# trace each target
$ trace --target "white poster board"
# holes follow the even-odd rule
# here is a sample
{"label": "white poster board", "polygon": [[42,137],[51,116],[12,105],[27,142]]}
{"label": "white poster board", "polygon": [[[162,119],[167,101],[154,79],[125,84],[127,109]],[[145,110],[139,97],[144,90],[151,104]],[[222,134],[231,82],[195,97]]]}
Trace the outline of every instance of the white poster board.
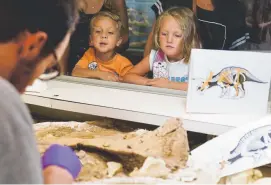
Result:
{"label": "white poster board", "polygon": [[264,53],[240,51],[223,51],[215,50],[193,49],[191,54],[189,78],[189,85],[187,99],[187,112],[192,113],[242,114],[264,114],[267,112],[267,108],[271,74],[271,53]]}
{"label": "white poster board", "polygon": [[191,152],[193,163],[197,165],[200,168],[211,173],[215,174],[218,178],[230,175],[267,164],[271,163],[271,115],[269,115],[256,122],[252,122],[245,125],[232,130],[213,139],[195,149]]}

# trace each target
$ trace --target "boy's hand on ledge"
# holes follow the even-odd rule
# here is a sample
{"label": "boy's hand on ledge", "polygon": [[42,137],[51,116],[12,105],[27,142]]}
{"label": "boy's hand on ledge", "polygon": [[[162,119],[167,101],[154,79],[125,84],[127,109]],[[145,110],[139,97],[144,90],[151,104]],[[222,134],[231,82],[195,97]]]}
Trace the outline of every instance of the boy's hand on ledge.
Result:
{"label": "boy's hand on ledge", "polygon": [[99,74],[99,78],[102,80],[111,81],[115,82],[119,82],[120,80],[120,78],[116,75],[114,73],[108,72],[100,72]]}

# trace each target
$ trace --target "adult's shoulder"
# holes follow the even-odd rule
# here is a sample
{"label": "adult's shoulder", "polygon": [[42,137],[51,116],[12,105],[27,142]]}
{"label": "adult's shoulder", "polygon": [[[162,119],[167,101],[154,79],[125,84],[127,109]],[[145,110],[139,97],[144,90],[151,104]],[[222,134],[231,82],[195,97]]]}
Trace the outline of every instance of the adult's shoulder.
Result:
{"label": "adult's shoulder", "polygon": [[3,106],[5,104],[12,104],[17,102],[17,100],[20,100],[20,96],[18,92],[12,84],[6,80],[0,77],[0,106]]}
{"label": "adult's shoulder", "polygon": [[22,101],[20,95],[14,87],[9,82],[4,79],[0,78],[0,138],[1,142],[0,149],[0,158],[1,156],[0,165],[5,168],[0,172],[0,184],[16,184],[20,183],[25,184],[39,184],[43,182],[41,169],[40,156],[37,150],[37,146],[34,138],[32,124],[33,122],[26,106]]}
{"label": "adult's shoulder", "polygon": [[2,78],[0,78],[0,111],[1,109],[0,115],[3,119],[5,117],[6,120],[13,120],[15,116],[16,117],[21,117],[19,118],[24,119],[20,121],[27,123],[32,122],[32,120],[28,110],[26,106],[22,101],[21,97],[19,93],[11,83],[10,83],[6,80]]}

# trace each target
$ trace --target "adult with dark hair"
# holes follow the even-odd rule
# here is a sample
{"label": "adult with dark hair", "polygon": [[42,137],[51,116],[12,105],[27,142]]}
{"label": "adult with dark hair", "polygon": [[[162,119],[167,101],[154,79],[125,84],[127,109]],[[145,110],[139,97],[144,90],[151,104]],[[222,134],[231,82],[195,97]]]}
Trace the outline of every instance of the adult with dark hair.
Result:
{"label": "adult with dark hair", "polygon": [[58,60],[62,55],[68,43],[77,21],[77,7],[74,0],[0,0],[0,23],[2,26],[0,30],[0,101],[0,164],[1,168],[0,173],[0,184],[13,184],[18,183],[22,184],[61,183],[61,184],[72,183],[74,178],[76,178],[81,168],[80,162],[76,155],[70,148],[58,145],[53,145],[46,151],[41,160],[37,148],[32,127],[33,121],[26,107],[21,100],[19,93],[23,93],[26,87],[32,83],[35,78],[39,77],[44,80],[48,80],[59,75],[58,64]]}
{"label": "adult with dark hair", "polygon": [[87,50],[89,49],[90,43],[89,37],[90,33],[90,22],[93,16],[100,11],[109,11],[119,16],[121,21],[122,25],[121,35],[122,41],[121,45],[117,49],[117,53],[121,53],[126,50],[129,46],[128,36],[129,32],[128,27],[128,18],[126,4],[125,0],[77,0],[79,5],[80,20],[76,28],[76,30],[72,37],[71,37],[68,61],[67,69],[68,73],[71,73],[76,64]]}
{"label": "adult with dark hair", "polygon": [[[196,15],[198,19],[198,31],[201,38],[202,44],[204,49],[213,49],[232,50],[237,49],[240,45],[244,44],[249,37],[245,21],[245,10],[243,4],[238,1],[240,0],[157,0],[157,2],[150,8],[154,11],[157,17],[164,11],[173,6],[184,6],[192,9]],[[144,54],[147,55],[152,47],[152,33],[151,31],[146,45]]]}
{"label": "adult with dark hair", "polygon": [[270,50],[271,48],[271,0],[239,0],[244,3],[246,8],[246,22],[250,32],[250,40],[244,45],[243,45],[242,49],[251,50]]}

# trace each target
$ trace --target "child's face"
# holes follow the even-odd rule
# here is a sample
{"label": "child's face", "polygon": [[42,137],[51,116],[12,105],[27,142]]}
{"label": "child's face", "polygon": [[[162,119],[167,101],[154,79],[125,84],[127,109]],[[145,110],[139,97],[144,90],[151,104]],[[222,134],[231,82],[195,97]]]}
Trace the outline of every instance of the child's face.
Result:
{"label": "child's face", "polygon": [[183,47],[183,43],[184,45],[183,38],[183,33],[177,21],[171,16],[165,16],[161,21],[159,36],[159,41],[160,47],[162,50],[167,56],[169,60],[179,60],[183,58],[183,53],[182,55]]}
{"label": "child's face", "polygon": [[94,21],[93,26],[91,37],[91,43],[97,51],[101,52],[102,53],[106,53],[114,51],[115,48],[121,44],[121,39],[119,33],[118,24],[114,21],[111,19],[107,17],[99,17]]}

